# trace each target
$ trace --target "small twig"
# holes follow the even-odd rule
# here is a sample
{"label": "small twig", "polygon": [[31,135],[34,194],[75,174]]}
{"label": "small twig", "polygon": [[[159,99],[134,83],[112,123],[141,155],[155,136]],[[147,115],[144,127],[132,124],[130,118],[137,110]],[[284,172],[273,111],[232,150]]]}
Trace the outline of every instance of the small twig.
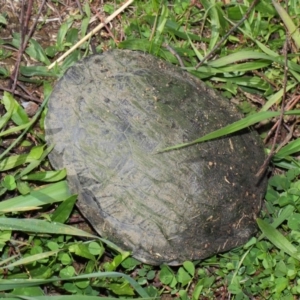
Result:
{"label": "small twig", "polygon": [[177,59],[179,63],[182,68],[185,68],[185,66],[181,58],[178,54],[169,44],[165,43],[163,45],[164,49],[165,48],[171,52],[171,54],[173,54]]}
{"label": "small twig", "polygon": [[101,23],[104,23],[104,26],[107,31],[111,37],[114,41],[116,45],[119,43],[117,39],[115,37],[109,27],[105,22],[99,12],[94,8],[93,9],[93,10],[96,16],[97,16]]}
{"label": "small twig", "polygon": [[21,35],[21,39],[20,48],[18,51],[18,53],[14,69],[11,74],[10,79],[10,85],[12,85],[12,91],[14,91],[16,87],[18,74],[19,72],[19,68],[23,51],[22,51],[24,40],[26,33],[25,28],[26,30],[27,26],[25,22],[25,1],[23,0],[22,3],[20,18],[19,22],[20,22]]}
{"label": "small twig", "polygon": [[[285,108],[285,111],[289,111],[290,110],[299,102],[300,98],[300,96],[295,96],[292,100],[288,102]],[[276,128],[277,128],[279,124],[279,120],[276,121],[276,122],[269,131],[265,139],[264,138],[264,143],[266,143],[270,137],[274,132]]]}
{"label": "small twig", "polygon": [[274,137],[274,138],[271,149],[268,155],[263,164],[255,176],[259,178],[263,177],[262,176],[265,172],[273,156],[276,151],[275,151],[277,139],[280,131],[283,120],[285,108],[286,90],[287,84],[288,64],[287,54],[288,50],[288,35],[286,35],[286,39],[283,50],[284,56],[284,75],[283,90],[283,94],[281,106],[281,112],[278,121],[277,120],[278,123]]}
{"label": "small twig", "polygon": [[[32,7],[32,1],[29,2],[29,4],[26,15],[26,19],[24,27],[22,26],[24,21],[24,17],[22,12],[21,16],[21,46],[19,50],[17,59],[14,70],[12,73],[13,83],[11,90],[14,95],[17,83],[17,79],[22,56],[26,48],[29,41],[33,34],[37,24],[40,15],[42,11],[42,9],[46,1],[47,0],[43,0],[42,4],[40,8],[36,18],[27,36],[27,32],[28,24],[30,18]],[[24,7],[24,3],[23,1],[22,11],[23,11]]]}
{"label": "small twig", "polygon": [[258,2],[260,0],[254,0],[241,20],[232,28],[228,31],[225,35],[216,45],[196,66],[195,69],[197,69],[202,65],[203,65],[206,60],[211,57],[214,53],[229,36],[231,34],[248,18],[250,13],[255,6]]}
{"label": "small twig", "polygon": [[12,94],[18,95],[19,96],[24,99],[34,101],[32,102],[41,103],[44,101],[42,100],[37,98],[30,95],[27,95],[20,92],[16,90],[13,92],[15,93],[13,93],[12,89],[6,88],[2,86],[0,86],[0,90],[6,91]]}
{"label": "small twig", "polygon": [[81,15],[84,15],[84,12],[83,12],[81,4],[79,0],[76,0],[76,3],[80,12]]}
{"label": "small twig", "polygon": [[105,20],[104,23],[102,23],[100,24],[84,37],[77,43],[66,52],[49,66],[48,67],[49,70],[53,68],[54,66],[60,62],[71,53],[76,49],[79,47],[86,41],[101,29],[105,26],[104,25],[110,22],[119,14],[133,2],[135,0],[128,0],[125,4],[118,9]]}

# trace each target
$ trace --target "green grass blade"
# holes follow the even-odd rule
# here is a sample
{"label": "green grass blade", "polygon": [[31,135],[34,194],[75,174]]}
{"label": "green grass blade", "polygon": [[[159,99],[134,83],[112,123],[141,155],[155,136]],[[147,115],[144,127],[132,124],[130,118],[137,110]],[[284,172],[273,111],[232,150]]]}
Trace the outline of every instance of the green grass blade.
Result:
{"label": "green grass blade", "polygon": [[[289,206],[284,207],[281,213],[270,225],[274,228],[276,228],[289,218],[292,213],[294,212],[295,208],[295,207],[291,205],[287,205]],[[263,234],[261,234],[258,239],[259,240],[263,239],[266,236]]]}
{"label": "green grass blade", "polygon": [[266,237],[268,239],[278,248],[293,257],[298,260],[300,260],[300,254],[297,250],[297,248],[290,243],[281,233],[272,226],[261,219],[257,218],[257,223],[260,229]]}
{"label": "green grass blade", "polygon": [[201,2],[209,16],[210,16],[211,28],[211,33],[209,46],[209,50],[212,50],[218,41],[220,33],[221,28],[218,11],[216,5],[215,1],[202,0]]}
{"label": "green grass blade", "polygon": [[92,238],[96,238],[98,237],[81,230],[74,227],[59,223],[53,222],[49,222],[45,220],[31,219],[27,219],[5,218],[0,218],[0,230],[11,230],[27,232],[38,233],[42,233],[67,235],[87,237]]}
{"label": "green grass blade", "polygon": [[59,181],[65,178],[67,174],[65,169],[62,169],[64,170],[39,172],[27,175],[22,177],[22,180],[30,180],[48,182],[54,182]]}
{"label": "green grass blade", "polygon": [[273,158],[278,160],[286,158],[286,157],[299,152],[300,150],[300,139],[295,139],[282,148],[280,150]]}
{"label": "green grass blade", "polygon": [[[270,107],[276,103],[278,104],[280,99],[281,99],[283,95],[284,90],[282,87],[282,89],[268,97],[268,101],[265,104],[261,109],[260,111],[267,111]],[[295,84],[291,84],[286,87],[286,92],[287,92],[291,89],[297,85]]]}
{"label": "green grass blade", "polygon": [[104,243],[112,249],[123,254],[124,252],[122,249],[113,243],[107,240],[91,234],[82,230],[76,228],[72,226],[54,222],[49,222],[45,220],[33,219],[24,219],[8,218],[0,217],[0,230],[10,230],[28,232],[34,233],[49,234],[53,234],[68,235],[85,237],[90,238],[97,239]]}
{"label": "green grass blade", "polygon": [[18,266],[36,262],[39,260],[44,259],[57,254],[58,252],[62,250],[63,249],[58,249],[60,250],[49,251],[32,255],[22,258],[10,264],[6,265],[1,269],[0,267],[0,269],[3,273],[4,270],[2,269],[6,269]]}
{"label": "green grass blade", "polygon": [[[5,298],[5,300],[21,300],[19,299],[28,300],[108,300],[127,299],[125,298],[103,297],[99,296],[83,295],[71,295],[51,296],[20,296],[12,294],[4,294]],[[145,299],[149,300],[153,299],[158,299],[160,298],[149,297],[145,298],[145,297],[142,298],[133,298],[136,300],[140,300]]]}
{"label": "green grass blade", "polygon": [[208,64],[209,66],[217,68],[232,64],[242,60],[259,59],[272,61],[275,59],[274,58],[266,54],[259,52],[258,52],[243,50],[220,58],[209,62]]}
{"label": "green grass blade", "polygon": [[272,0],[272,2],[275,8],[280,16],[286,27],[289,33],[294,41],[295,45],[296,45],[297,49],[300,49],[300,32],[296,25],[294,23],[292,19],[284,8],[278,3],[274,0]]}
{"label": "green grass blade", "polygon": [[63,201],[71,196],[71,194],[69,190],[68,185],[66,181],[62,181],[57,183],[48,185],[44,187],[37,190],[33,190],[29,195],[22,196],[18,196],[14,198],[0,202],[0,214],[3,213],[22,211],[33,209],[38,209],[42,205],[54,203]]}
{"label": "green grass blade", "polygon": [[[274,112],[268,111],[266,112],[260,112],[249,116],[215,131],[212,132],[202,137],[191,142],[179,144],[174,146],[168,147],[161,150],[158,152],[161,152],[178,149],[184,147],[194,145],[194,144],[210,140],[239,131],[240,130],[248,127],[254,124],[267,119],[275,117],[280,115],[280,112]],[[298,115],[300,114],[300,110],[293,110],[295,111],[290,111],[285,113],[285,114],[292,115]]]}
{"label": "green grass blade", "polygon": [[4,291],[9,290],[20,287],[24,287],[37,286],[48,283],[57,281],[74,280],[94,278],[123,278],[127,280],[132,286],[140,296],[148,299],[152,299],[145,290],[133,279],[129,276],[121,273],[115,272],[96,272],[94,273],[79,275],[74,277],[62,278],[53,278],[44,280],[42,279],[18,279],[8,280],[2,279],[0,282],[0,291]]}

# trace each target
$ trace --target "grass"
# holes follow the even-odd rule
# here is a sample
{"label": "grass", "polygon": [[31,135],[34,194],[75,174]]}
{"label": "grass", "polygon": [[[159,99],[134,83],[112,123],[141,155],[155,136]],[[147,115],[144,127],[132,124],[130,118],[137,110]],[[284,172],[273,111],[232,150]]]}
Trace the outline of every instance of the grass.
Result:
{"label": "grass", "polygon": [[[245,15],[250,5],[247,0],[226,2],[210,0],[173,2],[137,0],[99,34],[85,41],[59,64],[49,69],[50,64],[67,51],[99,23],[96,3],[82,0],[80,6],[51,1],[43,9],[33,35],[24,49],[19,70],[15,74],[12,61],[18,61],[18,51],[24,43],[29,32],[9,30],[14,16],[21,15],[4,1],[9,13],[0,12],[0,29],[3,33],[0,43],[0,79],[1,101],[0,136],[1,140],[0,231],[0,297],[11,299],[81,299],[85,300],[121,298],[165,299],[169,298],[190,299],[298,299],[300,294],[300,172],[298,154],[300,149],[298,115],[300,71],[299,58],[299,22],[300,10],[298,0],[289,0],[287,4],[261,0],[249,14],[247,19],[222,42],[222,38]],[[271,129],[281,114],[282,100],[285,111],[271,162],[272,174],[264,200],[264,208],[257,222],[260,232],[244,246],[199,262],[186,262],[180,267],[161,266],[157,267],[142,264],[110,242],[93,235],[74,208],[76,196],[70,194],[65,179],[65,170],[52,171],[46,156],[52,151],[44,142],[43,120],[46,113],[46,103],[56,78],[60,77],[68,67],[84,56],[91,54],[92,50],[103,51],[115,47],[149,52],[174,64],[182,64],[183,68],[220,90],[223,95],[236,103],[245,114],[244,119],[194,141],[201,142],[254,125],[265,141],[267,153],[271,152],[275,129]],[[102,6],[100,17],[109,16],[121,5],[121,1],[108,2]],[[30,17],[36,19],[42,0],[33,4]],[[197,64],[221,42],[221,46],[197,69]],[[39,104],[39,108],[30,116],[28,105]],[[12,95],[13,77],[17,76],[16,94]]]}

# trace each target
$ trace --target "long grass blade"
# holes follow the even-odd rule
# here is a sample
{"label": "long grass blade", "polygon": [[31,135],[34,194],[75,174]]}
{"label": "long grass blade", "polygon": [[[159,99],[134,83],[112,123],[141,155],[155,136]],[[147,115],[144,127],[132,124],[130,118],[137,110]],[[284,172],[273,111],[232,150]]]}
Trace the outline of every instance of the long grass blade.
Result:
{"label": "long grass blade", "polygon": [[[267,119],[275,117],[280,115],[280,112],[276,112],[269,111],[265,112],[260,112],[246,117],[240,120],[208,134],[200,138],[190,142],[186,143],[184,143],[169,147],[163,149],[157,152],[161,152],[168,151],[178,149],[184,147],[193,145],[197,143],[203,142],[221,137],[238,131],[248,127],[254,124]],[[289,111],[285,112],[285,114],[290,115],[298,115],[300,114],[300,110],[292,110],[294,111]]]}

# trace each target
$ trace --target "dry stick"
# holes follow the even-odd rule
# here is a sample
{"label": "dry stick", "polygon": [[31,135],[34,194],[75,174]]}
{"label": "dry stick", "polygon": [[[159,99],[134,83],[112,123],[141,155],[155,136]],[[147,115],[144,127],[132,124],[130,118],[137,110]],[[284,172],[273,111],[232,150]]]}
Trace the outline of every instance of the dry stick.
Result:
{"label": "dry stick", "polygon": [[169,44],[165,43],[164,45],[163,43],[163,47],[167,49],[172,54],[176,57],[179,63],[182,68],[185,68],[185,66],[181,58],[178,54]]}
{"label": "dry stick", "polygon": [[11,89],[0,86],[0,90],[6,91],[12,94],[18,95],[19,96],[24,99],[34,101],[32,102],[41,103],[42,101],[42,100],[38,98],[34,97],[30,95],[27,95],[16,90],[13,92]]}
{"label": "dry stick", "polygon": [[[14,80],[12,88],[11,87],[12,93],[14,93],[17,83],[17,76],[19,72],[19,69],[21,61],[22,55],[26,48],[30,38],[31,38],[35,29],[40,15],[42,11],[42,9],[46,1],[47,0],[43,0],[42,5],[41,5],[38,13],[34,23],[33,24],[28,34],[29,35],[26,35],[26,31],[22,32],[22,39],[21,46],[19,50],[18,57],[17,59],[15,68],[12,74],[14,74]],[[31,11],[32,6],[30,4],[27,11],[27,15],[26,19],[29,22]],[[26,25],[25,23],[25,27],[27,28],[28,24]],[[30,11],[29,9],[30,6]]]}
{"label": "dry stick", "polygon": [[104,23],[101,23],[72,47],[48,67],[49,70],[53,68],[54,66],[60,62],[71,53],[80,46],[92,36],[105,26],[105,24],[109,23],[110,22],[119,14],[133,2],[135,0],[128,0],[125,4],[118,9],[105,20]]}
{"label": "dry stick", "polygon": [[111,37],[114,41],[117,46],[118,42],[117,40],[111,31],[109,27],[105,22],[105,21],[103,22],[103,19],[100,14],[96,9],[93,9],[93,10],[95,14],[98,18],[101,23],[105,23],[104,24],[105,29],[108,31],[108,32]]}
{"label": "dry stick", "polygon": [[265,172],[275,152],[276,143],[283,120],[285,108],[286,91],[287,83],[288,63],[287,54],[288,50],[288,33],[286,36],[286,40],[284,46],[283,53],[284,51],[284,74],[283,91],[283,95],[282,99],[280,116],[278,122],[271,149],[268,155],[263,164],[255,176],[259,178],[263,177],[262,176]]}
{"label": "dry stick", "polygon": [[[292,109],[297,104],[300,99],[300,96],[297,96],[288,103],[287,104],[285,108],[285,111],[288,111]],[[264,138],[264,143],[266,143],[269,139],[271,135],[272,135],[279,124],[279,120],[276,121],[276,122],[269,131],[265,139]]]}
{"label": "dry stick", "polygon": [[233,32],[248,18],[250,13],[255,6],[259,1],[260,0],[254,0],[241,20],[232,28],[228,31],[225,35],[216,45],[196,66],[195,69],[197,69],[202,65],[203,65],[206,60],[211,57],[214,53],[229,36],[232,32]]}
{"label": "dry stick", "polygon": [[11,75],[10,80],[10,86],[12,83],[12,90],[13,92],[16,88],[17,80],[19,69],[20,64],[23,51],[22,50],[23,45],[24,41],[24,38],[26,34],[27,23],[26,25],[24,18],[25,20],[25,0],[23,0],[22,3],[20,19],[21,39],[20,48],[18,51],[17,57],[14,69]]}

